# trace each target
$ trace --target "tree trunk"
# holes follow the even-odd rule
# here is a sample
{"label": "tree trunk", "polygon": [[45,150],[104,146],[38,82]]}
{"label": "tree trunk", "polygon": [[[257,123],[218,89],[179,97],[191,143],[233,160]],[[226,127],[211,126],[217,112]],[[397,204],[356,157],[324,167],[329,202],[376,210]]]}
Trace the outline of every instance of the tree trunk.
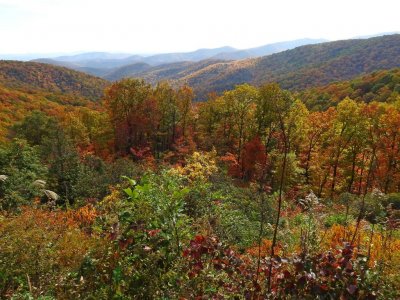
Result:
{"label": "tree trunk", "polygon": [[348,186],[348,192],[351,193],[352,187],[354,181],[355,173],[356,159],[357,155],[357,151],[354,150],[353,153],[352,165],[351,176]]}

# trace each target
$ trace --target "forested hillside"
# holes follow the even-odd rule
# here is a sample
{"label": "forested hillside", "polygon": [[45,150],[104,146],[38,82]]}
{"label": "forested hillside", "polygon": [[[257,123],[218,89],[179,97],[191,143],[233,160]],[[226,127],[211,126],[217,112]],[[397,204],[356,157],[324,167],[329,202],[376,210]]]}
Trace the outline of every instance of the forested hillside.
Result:
{"label": "forested hillside", "polygon": [[297,90],[324,85],[331,82],[347,80],[359,75],[375,71],[400,67],[400,35],[396,34],[365,39],[337,41],[305,46],[258,58],[233,61],[213,60],[208,60],[197,62],[183,62],[152,67],[144,65],[131,65],[116,70],[105,76],[108,79],[113,80],[123,77],[140,77],[154,84],[160,81],[167,80],[177,86],[184,84],[190,85],[194,90],[198,100],[204,100],[209,92],[221,93],[225,90],[232,89],[236,84],[247,83],[259,85],[269,82],[278,82],[284,89]]}
{"label": "forested hillside", "polygon": [[316,109],[326,109],[331,106],[335,106],[342,100],[347,97],[357,101],[368,103],[372,101],[385,102],[394,102],[399,99],[400,93],[400,69],[396,68],[397,69],[378,71],[347,81],[336,82],[325,86],[308,89],[297,94],[309,108]]}
{"label": "forested hillside", "polygon": [[94,77],[81,72],[74,71],[63,67],[59,67],[41,63],[12,61],[0,61],[0,84],[11,88],[25,91],[34,90],[40,90],[60,94],[66,94],[73,95],[77,97],[84,97],[93,100],[97,100],[102,96],[104,88],[108,85],[107,81],[100,78]]}
{"label": "forested hillside", "polygon": [[[218,60],[210,59],[194,63],[192,62],[187,62],[187,61],[161,65],[152,67],[147,65],[135,64],[124,67],[116,70],[106,75],[106,78],[110,80],[116,79],[120,79],[123,77],[132,77],[141,78],[153,84],[154,85],[162,81],[168,81],[172,82],[177,81],[186,76],[189,76],[196,73],[213,66],[217,63],[226,63],[222,60]],[[125,76],[121,76],[122,73]]]}
{"label": "forested hillside", "polygon": [[57,116],[62,120],[70,113],[75,112],[84,107],[97,110],[101,109],[98,102],[103,95],[104,89],[108,84],[105,80],[67,69],[36,63],[27,63],[12,61],[0,61],[0,142],[5,142],[8,135],[7,131],[14,124],[20,121],[30,112],[37,110],[42,111],[52,116]]}
{"label": "forested hillside", "polygon": [[[203,49],[194,52],[156,55],[143,58],[132,56],[132,60],[116,67],[101,68],[73,60],[63,61],[39,60],[52,64],[59,64],[91,74],[95,74],[112,81],[128,77],[135,77],[144,79],[154,85],[162,81],[168,81],[176,87],[187,84],[194,89],[197,100],[205,101],[208,93],[213,92],[221,93],[226,90],[232,89],[236,84],[247,83],[259,86],[264,83],[273,82],[279,83],[282,88],[296,91],[328,84],[332,82],[348,80],[360,75],[376,71],[400,67],[400,34],[394,34],[364,39],[358,39],[319,43],[323,40],[310,40],[309,44],[292,49],[289,43],[283,43],[282,47],[291,49],[273,54],[260,57],[251,53],[258,53],[258,48],[245,50],[251,54],[242,57],[257,57],[253,58],[234,60],[226,60],[235,58],[235,53],[239,55],[236,59],[241,58],[241,54],[230,47],[228,53],[217,55],[207,55],[211,53],[218,53],[224,49]],[[270,49],[274,45],[268,45],[259,49]],[[305,44],[307,40],[300,40],[299,45]]]}
{"label": "forested hillside", "polygon": [[35,90],[26,86],[21,90],[26,90],[27,92],[20,91],[0,85],[0,143],[3,143],[7,141],[8,131],[11,127],[11,126],[24,119],[28,113],[37,110],[42,111],[49,115],[56,116],[63,118],[71,112],[77,111],[81,108],[85,107],[98,110],[100,106],[90,100],[80,97],[76,97],[66,94],[56,94],[39,90]]}
{"label": "forested hillside", "polygon": [[[335,96],[309,109],[297,96],[273,83],[258,87],[247,84],[238,85],[220,95],[212,93],[206,102],[196,103],[192,88],[185,85],[177,88],[167,83],[151,84],[139,79],[127,79],[113,83],[105,89],[100,108],[88,101],[81,106],[47,100],[42,90],[29,94],[7,88],[1,88],[2,114],[8,119],[2,132],[4,142],[0,148],[0,296],[6,299],[42,298],[53,299],[398,299],[400,295],[399,269],[400,257],[400,99],[383,98],[379,90],[389,88],[394,96],[398,70],[374,73],[340,85],[350,86],[348,97],[358,95],[356,99],[335,100]],[[357,84],[371,83],[377,99],[364,99]],[[302,93],[308,99],[318,99],[318,89]]]}
{"label": "forested hillside", "polygon": [[340,1],[239,1],[219,0],[192,1],[0,0],[0,300],[400,300],[400,61],[399,0]]}
{"label": "forested hillside", "polygon": [[258,85],[268,82],[278,82],[284,89],[297,90],[323,85],[331,82],[346,80],[362,74],[385,69],[400,67],[400,34],[360,40],[346,40],[299,47],[295,49],[252,60],[237,61],[229,63],[217,63],[197,72],[179,78],[178,82],[183,82],[191,85],[200,97],[211,91],[221,92],[225,90],[233,88],[235,84],[248,83]]}

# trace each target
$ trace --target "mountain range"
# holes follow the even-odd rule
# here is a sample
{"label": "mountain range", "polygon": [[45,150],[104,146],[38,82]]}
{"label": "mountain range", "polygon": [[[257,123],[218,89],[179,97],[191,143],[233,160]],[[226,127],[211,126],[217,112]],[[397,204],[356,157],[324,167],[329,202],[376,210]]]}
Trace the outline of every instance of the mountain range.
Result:
{"label": "mountain range", "polygon": [[300,90],[315,86],[323,85],[336,81],[347,80],[362,74],[379,70],[400,67],[400,35],[396,34],[365,39],[344,40],[303,46],[273,54],[256,58],[229,61],[210,59],[197,62],[181,62],[150,67],[136,64],[124,67],[104,77],[110,80],[115,80],[125,77],[138,77],[154,84],[165,79],[175,85],[189,84],[194,90],[199,100],[204,99],[209,92],[214,91],[219,93],[232,88],[237,84],[246,83],[257,85],[269,82],[278,82],[284,89]]}
{"label": "mountain range", "polygon": [[[348,96],[358,101],[396,101],[400,94],[400,34],[364,39],[340,41],[308,45],[262,57],[228,61],[212,58],[204,60],[178,62],[149,67],[144,62],[119,68],[120,75],[141,77],[154,84],[162,80],[168,80],[175,85],[188,84],[193,87],[198,100],[205,100],[208,93],[213,91],[220,92],[232,88],[237,84],[244,83],[259,85],[268,82],[277,82],[284,88],[291,89],[312,110],[323,110]],[[0,136],[5,137],[6,128],[23,118],[29,110],[41,110],[51,114],[64,114],[82,107],[101,109],[100,101],[103,96],[104,89],[112,83],[110,81],[64,67],[35,62],[7,61],[0,61]],[[103,54],[98,54],[99,58],[104,58]]]}
{"label": "mountain range", "polygon": [[199,49],[193,52],[171,53],[158,54],[149,56],[122,54],[115,54],[103,52],[95,52],[79,54],[76,55],[34,59],[33,61],[62,66],[88,73],[92,75],[99,76],[106,78],[123,78],[120,76],[116,76],[119,72],[119,68],[122,68],[121,73],[125,74],[126,67],[130,65],[139,64],[144,67],[150,68],[154,66],[179,62],[196,62],[207,59],[226,60],[234,60],[258,57],[263,56],[290,49],[303,45],[320,43],[328,40],[322,39],[300,39],[298,40],[269,44],[259,47],[241,50],[236,49],[228,46],[224,47],[208,49]]}
{"label": "mountain range", "polygon": [[[119,54],[119,58],[113,57],[106,53],[88,54],[67,57],[63,58],[65,67],[35,62],[0,61],[0,83],[7,87],[16,88],[23,87],[25,91],[30,88],[45,90],[55,93],[64,93],[95,100],[101,98],[104,88],[112,81],[127,77],[135,77],[142,78],[152,84],[156,84],[161,81],[168,81],[174,86],[187,84],[193,88],[196,95],[196,99],[200,101],[205,100],[210,92],[220,93],[242,83],[257,85],[269,82],[278,82],[283,88],[295,91],[300,91],[313,87],[318,87],[334,82],[348,80],[367,73],[400,67],[400,34],[396,34],[364,39],[345,40],[306,45],[264,56],[237,60],[226,60],[217,57],[222,49],[227,54],[231,48],[205,49],[189,53],[176,55],[190,60],[162,64],[150,65],[143,62],[122,66],[102,75],[104,79],[73,70],[69,66],[96,56],[98,60],[126,60],[125,54]],[[152,62],[163,56],[151,56]],[[164,59],[172,59],[173,55],[164,55]],[[199,59],[208,55],[212,57],[205,59]],[[231,51],[231,55],[237,52]]]}
{"label": "mountain range", "polygon": [[400,33],[375,37],[327,42],[306,39],[268,45],[261,47],[244,50],[239,50],[229,47],[225,47],[214,49],[202,49],[192,52],[162,54],[144,57],[138,55],[130,56],[123,54],[94,53],[60,57],[56,60],[42,59],[37,61],[62,66],[95,75],[110,81],[114,81],[127,77],[140,77],[153,84],[162,81],[168,81],[176,86],[187,84],[193,88],[198,100],[204,100],[209,92],[214,91],[219,93],[232,88],[237,84],[246,83],[258,85],[268,82],[278,82],[284,89],[299,90],[324,85],[335,81],[348,80],[356,76],[379,70],[400,67]]}

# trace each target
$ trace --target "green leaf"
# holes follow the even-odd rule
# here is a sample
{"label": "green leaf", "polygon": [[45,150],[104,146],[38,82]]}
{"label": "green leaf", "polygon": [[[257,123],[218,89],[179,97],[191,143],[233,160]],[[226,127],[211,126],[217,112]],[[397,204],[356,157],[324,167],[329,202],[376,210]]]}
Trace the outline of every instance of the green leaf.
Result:
{"label": "green leaf", "polygon": [[125,188],[127,189],[123,189],[123,190],[128,196],[132,198],[133,196],[133,190],[130,188]]}
{"label": "green leaf", "polygon": [[126,176],[121,176],[122,178],[127,180],[131,186],[136,186],[137,182],[133,179],[130,178]]}

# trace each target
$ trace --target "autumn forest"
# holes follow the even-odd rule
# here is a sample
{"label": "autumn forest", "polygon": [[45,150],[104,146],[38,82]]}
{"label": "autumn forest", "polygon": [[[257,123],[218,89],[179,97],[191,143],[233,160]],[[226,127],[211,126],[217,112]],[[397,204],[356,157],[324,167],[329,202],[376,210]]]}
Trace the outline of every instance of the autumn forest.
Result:
{"label": "autumn forest", "polygon": [[[287,57],[288,72],[274,80],[254,82],[236,76],[232,82],[223,74],[214,82],[233,86],[222,90],[203,84],[197,69],[191,76],[196,76],[196,86],[172,80],[145,80],[139,76],[123,78],[113,82],[59,66],[35,62],[0,61],[0,299],[400,299],[400,44],[394,42],[399,36],[395,36],[371,40],[372,53],[378,53],[380,48],[390,49],[362,64],[372,69],[339,73],[347,67],[359,70],[350,64],[346,49],[328,65],[297,68],[300,62],[291,62],[296,55],[322,55],[337,44],[301,47],[262,58],[278,64]],[[314,82],[310,80],[317,68],[333,77]],[[294,75],[297,81],[294,88],[284,89],[285,85]],[[369,52],[368,39],[362,42],[364,53]],[[255,62],[251,60],[237,62],[246,66]],[[256,68],[264,75],[261,62]]]}

